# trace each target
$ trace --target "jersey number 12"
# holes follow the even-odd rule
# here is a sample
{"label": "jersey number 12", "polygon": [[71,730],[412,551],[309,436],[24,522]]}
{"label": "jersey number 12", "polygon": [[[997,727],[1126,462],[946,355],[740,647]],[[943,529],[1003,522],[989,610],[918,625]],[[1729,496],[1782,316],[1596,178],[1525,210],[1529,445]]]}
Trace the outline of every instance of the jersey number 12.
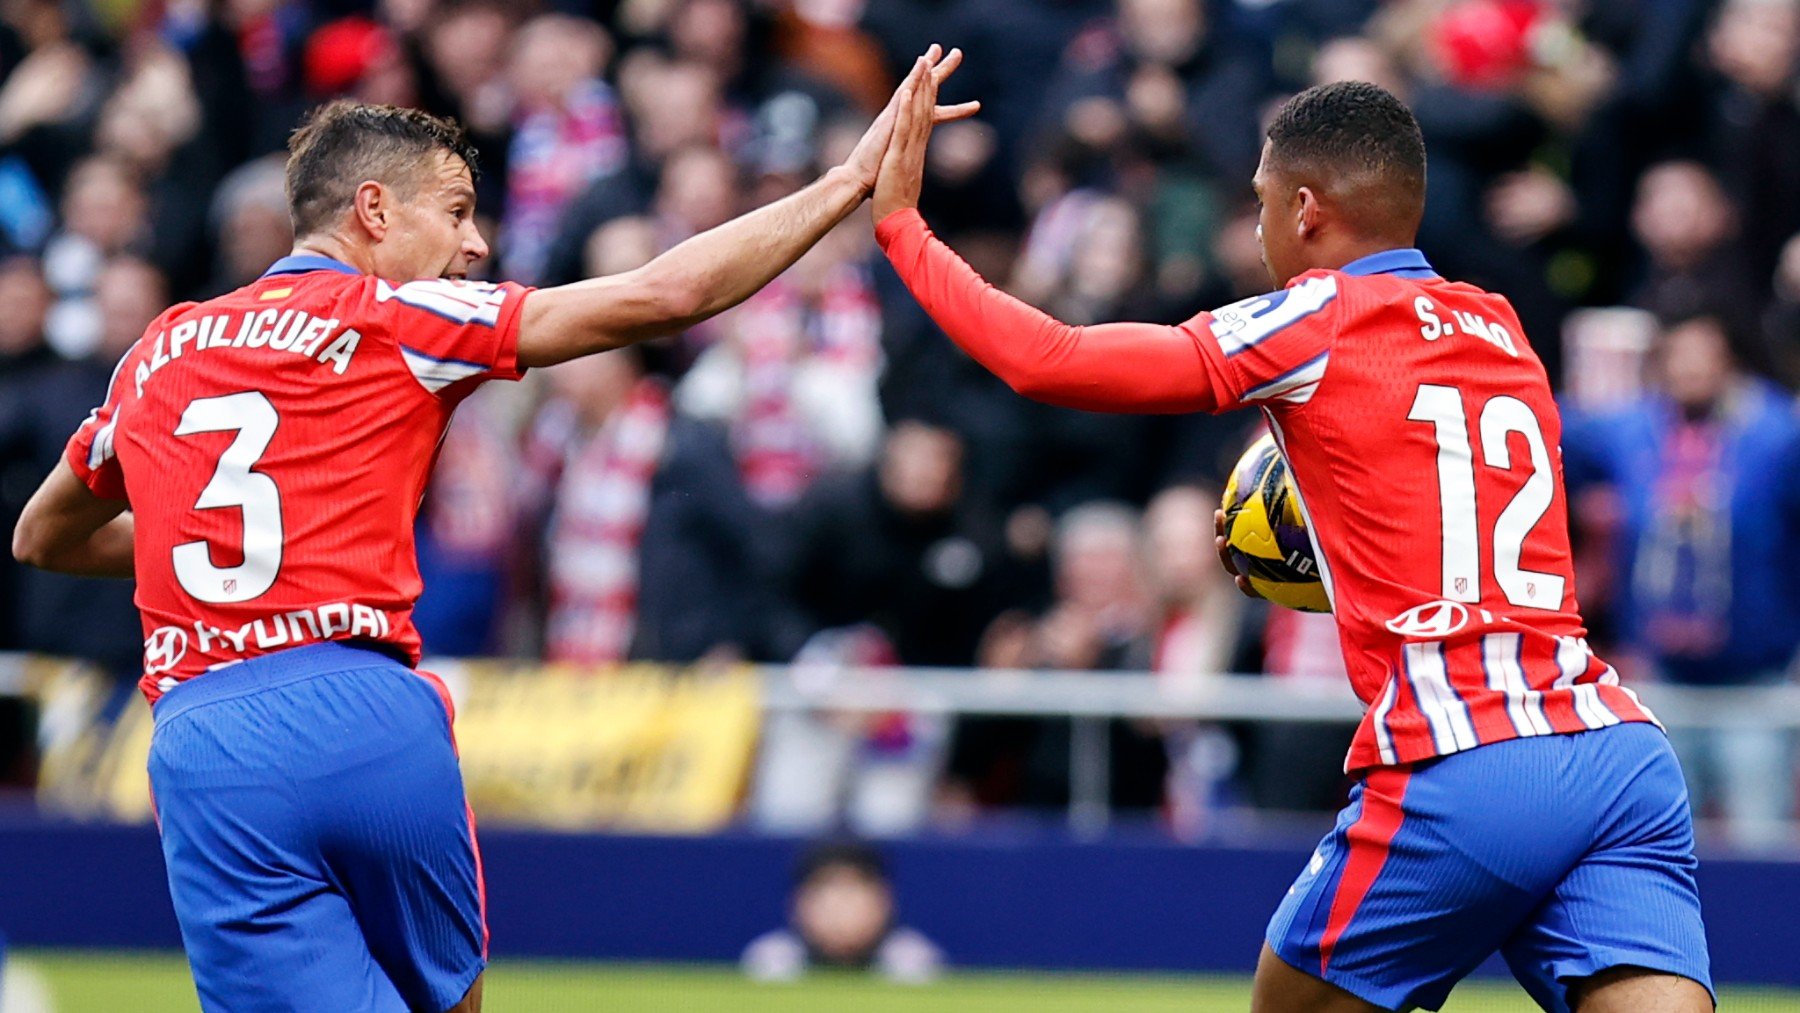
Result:
{"label": "jersey number 12", "polygon": [[[1531,474],[1497,518],[1489,543],[1497,585],[1512,605],[1540,609],[1560,609],[1566,580],[1560,575],[1522,569],[1520,562],[1525,539],[1547,512],[1554,498],[1554,474],[1540,423],[1528,405],[1513,396],[1501,395],[1488,400],[1479,414],[1479,437],[1486,466],[1508,472],[1513,467],[1508,435],[1521,433],[1529,448]],[[1434,424],[1442,526],[1442,598],[1468,603],[1479,603],[1481,546],[1476,498],[1475,463],[1462,392],[1456,387],[1426,384],[1419,387],[1407,419]]]}

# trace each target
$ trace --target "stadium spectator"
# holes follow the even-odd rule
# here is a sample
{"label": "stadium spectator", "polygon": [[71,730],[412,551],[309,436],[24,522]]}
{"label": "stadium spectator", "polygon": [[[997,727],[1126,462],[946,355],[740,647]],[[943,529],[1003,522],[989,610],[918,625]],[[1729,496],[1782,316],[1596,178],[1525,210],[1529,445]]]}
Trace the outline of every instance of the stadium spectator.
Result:
{"label": "stadium spectator", "polygon": [[[1149,277],[1148,248],[1138,210],[1124,199],[1077,189],[1044,208],[1026,242],[1012,287],[1049,306],[1073,323],[1088,324],[1127,318],[1160,318],[1174,313],[1157,299]],[[1145,480],[1156,471],[1155,420],[1148,417],[1077,412],[1013,398],[1006,403],[1027,435],[1014,461],[1017,478],[1005,502],[1032,502],[1057,513],[1091,500],[1142,500]]]}
{"label": "stadium spectator", "polygon": [[[44,338],[44,323],[54,298],[35,259],[27,256],[13,256],[0,263],[0,304],[10,308],[0,316],[0,523],[10,532],[40,478],[38,452],[28,435],[38,428],[32,392],[41,372],[56,359]],[[0,558],[0,650],[20,650],[18,584],[23,578],[23,568],[8,553]]]}
{"label": "stadium spectator", "polygon": [[1658,164],[1647,171],[1640,181],[1632,214],[1632,229],[1648,259],[1632,303],[1651,309],[1670,304],[1709,302],[1726,306],[1749,307],[1759,305],[1746,262],[1733,242],[1738,232],[1739,217],[1713,174],[1698,162],[1681,161]]}
{"label": "stadium spectator", "polygon": [[[1029,655],[1030,667],[1056,671],[1142,671],[1152,663],[1152,601],[1145,580],[1141,521],[1136,511],[1115,502],[1094,502],[1071,509],[1058,522],[1052,554],[1055,598],[1036,624]],[[1107,725],[1110,778],[1108,794],[1114,807],[1151,810],[1162,804],[1169,760],[1161,737],[1153,726],[1115,719]],[[1036,722],[1020,801],[1037,808],[1068,806],[1071,792],[1071,729],[1068,721]]]}
{"label": "stadium spectator", "polygon": [[[1211,490],[1177,485],[1154,497],[1145,512],[1142,551],[1144,573],[1156,607],[1146,668],[1172,687],[1192,687],[1232,670],[1246,603],[1216,563],[1211,518],[1219,498]],[[1220,726],[1190,722],[1160,722],[1155,727],[1161,732],[1169,760],[1164,806],[1171,829],[1185,839],[1195,839],[1210,829],[1237,769],[1238,748],[1231,734]]]}
{"label": "stadium spectator", "polygon": [[515,36],[509,70],[516,106],[514,131],[507,160],[508,189],[503,240],[508,273],[528,284],[541,281],[563,208],[592,181],[616,171],[627,162],[626,139],[616,94],[601,77],[611,53],[611,40],[602,28],[589,20],[548,13],[524,24]]}
{"label": "stadium spectator", "polygon": [[970,665],[983,629],[1000,610],[1011,574],[999,526],[963,495],[963,442],[954,432],[915,420],[903,420],[889,431],[878,461],[868,467],[822,479],[797,503],[792,516],[792,545],[786,556],[788,595],[801,614],[799,640],[822,629],[869,621],[889,638],[902,665]]}
{"label": "stadium spectator", "polygon": [[1708,145],[1725,187],[1737,207],[1755,211],[1742,219],[1743,240],[1753,279],[1761,280],[1774,272],[1782,245],[1800,229],[1800,191],[1791,182],[1800,176],[1800,109],[1794,94],[1794,74],[1800,51],[1800,9],[1793,3],[1762,0],[1726,0],[1707,38],[1708,65],[1717,78],[1711,114],[1712,132]]}
{"label": "stadium spectator", "polygon": [[766,543],[764,518],[744,494],[723,432],[674,412],[665,378],[650,371],[643,350],[628,350],[576,360],[548,369],[553,393],[530,427],[525,458],[531,488],[524,513],[529,531],[541,531],[541,584],[545,602],[544,656],[550,660],[592,664],[637,659],[692,661],[708,656],[760,656],[764,633],[758,546]]}
{"label": "stadium spectator", "polygon": [[898,984],[925,984],[941,976],[946,961],[941,950],[924,935],[897,922],[894,890],[882,857],[872,849],[859,843],[816,846],[800,859],[787,927],[760,936],[747,947],[740,962],[746,974],[760,981],[793,981],[817,969],[869,971]]}
{"label": "stadium spectator", "polygon": [[210,213],[211,229],[218,245],[214,277],[204,288],[207,295],[224,293],[255,279],[293,246],[292,226],[287,214],[283,162],[278,156],[270,156],[241,165],[224,179],[215,193]]}
{"label": "stadium spectator", "polygon": [[[937,779],[943,764],[949,722],[943,715],[786,711],[769,715],[765,723],[749,811],[754,827],[780,834],[816,835],[843,830],[872,839],[918,832],[932,814]],[[895,664],[894,650],[880,630],[864,624],[822,631],[810,638],[793,660],[794,678],[805,688],[816,691],[843,684],[879,685]]]}
{"label": "stadium spectator", "polygon": [[[727,184],[722,173],[707,176],[718,188],[689,201],[674,202],[677,185],[712,170],[697,153],[724,149],[725,117],[717,72],[701,64],[672,61],[653,51],[640,50],[620,63],[619,88],[632,128],[629,159],[620,167],[593,180],[568,203],[548,256],[546,269],[551,280],[574,280],[582,245],[595,229],[614,218],[655,210],[663,220],[670,245],[693,233],[697,221],[728,217],[737,211],[735,178]],[[691,155],[686,175],[672,177],[669,164],[684,154]],[[696,204],[708,210],[697,214]]]}
{"label": "stadium spectator", "polygon": [[506,415],[510,391],[487,386],[462,402],[444,437],[437,466],[415,523],[415,539],[424,591],[414,609],[413,620],[432,653],[448,657],[474,657],[503,653],[502,633],[513,611],[509,598],[515,573],[512,561],[520,505],[513,484],[518,474],[512,428]]}
{"label": "stadium spectator", "polygon": [[187,62],[163,45],[147,45],[130,56],[125,74],[101,108],[94,132],[95,153],[117,160],[143,190],[148,209],[141,249],[161,269],[178,291],[187,291],[205,282],[208,257],[206,226],[210,192],[227,167],[220,164],[220,156],[200,133],[202,109]]}
{"label": "stadium spectator", "polygon": [[48,241],[43,252],[44,275],[58,298],[46,323],[46,337],[56,352],[77,359],[95,351],[103,325],[93,296],[97,278],[109,257],[143,248],[150,225],[148,199],[132,169],[120,160],[98,155],[83,160],[71,173],[62,202],[63,228]]}
{"label": "stadium spectator", "polygon": [[872,246],[865,228],[840,226],[782,276],[708,330],[721,336],[698,359],[675,394],[682,411],[728,425],[747,490],[756,501],[770,507],[791,505],[824,471],[861,467],[872,458],[879,443],[881,419],[876,390],[880,351],[880,313],[869,278]]}
{"label": "stadium spectator", "polygon": [[[40,358],[33,367],[19,371],[17,387],[0,397],[0,472],[29,476],[47,475],[63,453],[67,434],[82,422],[91,406],[103,402],[116,363],[168,303],[166,283],[158,269],[144,260],[119,255],[101,267],[94,281],[95,316],[100,325],[95,351],[79,359]],[[17,635],[21,648],[56,656],[89,658],[128,685],[141,670],[143,636],[130,582],[73,577],[34,568],[17,570]],[[35,297],[27,293],[22,301],[29,305]]]}
{"label": "stadium spectator", "polygon": [[1251,50],[1229,37],[1203,0],[1119,0],[1115,16],[1093,24],[1073,39],[1041,102],[1046,129],[1062,132],[1080,144],[1103,151],[1127,146],[1136,138],[1161,139],[1192,150],[1211,172],[1223,178],[1244,178],[1254,169],[1260,146],[1255,117],[1268,75]]}
{"label": "stadium spectator", "polygon": [[[1613,545],[1610,587],[1583,586],[1609,600],[1621,644],[1653,677],[1695,686],[1768,686],[1787,682],[1800,640],[1800,599],[1790,578],[1800,562],[1800,421],[1787,394],[1745,370],[1739,335],[1724,315],[1698,311],[1670,319],[1653,354],[1653,393],[1613,415],[1571,420],[1564,440],[1570,485],[1603,484],[1617,498],[1610,507],[1590,496],[1578,499],[1588,531]],[[1794,810],[1794,744],[1785,730],[1739,728],[1694,730],[1677,728],[1670,735],[1680,751],[1697,812],[1719,811],[1736,841],[1763,846],[1781,839]]]}

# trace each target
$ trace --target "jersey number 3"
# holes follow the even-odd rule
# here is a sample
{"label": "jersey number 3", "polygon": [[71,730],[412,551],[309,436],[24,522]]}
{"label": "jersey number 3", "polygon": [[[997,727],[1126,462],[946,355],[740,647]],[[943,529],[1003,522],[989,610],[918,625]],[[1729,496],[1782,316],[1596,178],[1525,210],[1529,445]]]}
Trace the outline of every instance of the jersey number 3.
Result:
{"label": "jersey number 3", "polygon": [[[1553,610],[1561,607],[1565,584],[1563,576],[1523,569],[1520,564],[1525,539],[1547,512],[1554,498],[1554,475],[1540,423],[1527,404],[1514,397],[1502,395],[1488,400],[1480,412],[1479,435],[1486,466],[1508,472],[1513,467],[1508,440],[1511,433],[1522,434],[1529,448],[1531,474],[1497,518],[1490,542],[1495,579],[1506,599],[1515,606]],[[1462,392],[1456,387],[1426,384],[1419,388],[1407,419],[1432,423],[1435,429],[1442,528],[1442,598],[1468,603],[1479,603],[1481,546],[1476,498],[1475,464]]]}
{"label": "jersey number 3", "polygon": [[284,535],[280,489],[269,476],[253,470],[273,438],[279,421],[275,408],[261,392],[249,391],[194,400],[187,406],[174,433],[178,436],[215,432],[237,433],[220,457],[214,473],[195,503],[195,510],[240,508],[243,522],[242,564],[226,567],[214,566],[210,544],[202,539],[173,547],[173,568],[180,586],[196,599],[213,604],[246,602],[263,594],[274,584],[281,565]]}

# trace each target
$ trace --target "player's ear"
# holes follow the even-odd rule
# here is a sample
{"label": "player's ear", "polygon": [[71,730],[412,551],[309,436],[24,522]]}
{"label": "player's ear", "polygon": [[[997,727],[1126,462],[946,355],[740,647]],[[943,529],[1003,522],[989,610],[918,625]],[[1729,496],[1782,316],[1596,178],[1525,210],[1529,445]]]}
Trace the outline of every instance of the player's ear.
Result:
{"label": "player's ear", "polygon": [[370,180],[359,185],[353,198],[353,211],[359,225],[377,240],[384,238],[388,225],[388,219],[391,208],[390,195],[380,183]]}
{"label": "player's ear", "polygon": [[1300,186],[1296,193],[1296,225],[1298,235],[1302,238],[1309,238],[1318,230],[1322,222],[1322,208],[1316,193],[1310,187]]}

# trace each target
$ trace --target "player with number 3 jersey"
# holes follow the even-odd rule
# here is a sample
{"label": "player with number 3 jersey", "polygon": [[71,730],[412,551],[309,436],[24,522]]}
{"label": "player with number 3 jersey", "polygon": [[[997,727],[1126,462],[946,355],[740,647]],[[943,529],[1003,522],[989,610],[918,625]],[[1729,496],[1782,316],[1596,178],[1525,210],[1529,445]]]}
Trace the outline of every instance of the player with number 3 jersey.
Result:
{"label": "player with number 3 jersey", "polygon": [[1256,181],[1264,259],[1279,289],[1169,326],[1124,323],[1072,328],[992,288],[931,233],[915,208],[929,119],[903,113],[876,187],[877,236],[908,288],[955,342],[1023,394],[1055,404],[1097,411],[1184,412],[1261,408],[1292,470],[1356,692],[1367,707],[1345,767],[1360,779],[1346,808],[1274,915],[1256,979],[1254,1011],[1438,1009],[1456,982],[1497,950],[1544,1009],[1701,1011],[1713,1008],[1685,788],[1675,758],[1652,713],[1588,647],[1576,600],[1560,459],[1560,421],[1544,370],[1504,297],[1440,277],[1413,244],[1424,203],[1425,156],[1416,121],[1391,94],[1365,83],[1315,87],[1289,101],[1270,127]]}
{"label": "player with number 3 jersey", "polygon": [[[421,587],[413,540],[414,519],[442,434],[457,403],[481,383],[680,331],[749,297],[866,200],[902,99],[951,74],[961,57],[931,49],[845,161],[799,192],[686,241],[634,272],[543,290],[465,280],[488,250],[474,224],[474,155],[457,125],[416,111],[343,102],[323,107],[292,137],[286,183],[297,246],[255,283],[206,303],[177,305],[158,317],[116,369],[106,400],[71,438],[65,458],[28,504],[13,539],[20,560],[67,572],[134,577],[146,632],[143,690],[155,709],[149,768],[172,897],[202,1006],[209,1011],[479,1011],[486,958],[485,887],[454,748],[449,698],[435,678],[414,670],[422,648],[410,614]],[[947,120],[976,112],[974,103],[928,112]]]}

